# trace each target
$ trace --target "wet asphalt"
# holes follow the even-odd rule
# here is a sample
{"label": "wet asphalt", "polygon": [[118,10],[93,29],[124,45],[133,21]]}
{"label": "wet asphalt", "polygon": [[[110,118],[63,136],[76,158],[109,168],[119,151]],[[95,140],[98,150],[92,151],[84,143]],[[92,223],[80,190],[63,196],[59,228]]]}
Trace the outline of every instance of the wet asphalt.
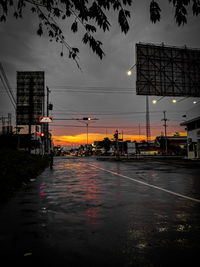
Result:
{"label": "wet asphalt", "polygon": [[55,158],[53,170],[47,168],[39,177],[28,184],[24,184],[20,191],[7,203],[0,207],[0,258],[8,263],[12,261],[16,264],[25,263],[32,263],[59,266],[198,266],[200,246],[200,168],[191,168],[181,165],[162,162],[141,161],[131,162],[116,162],[98,161],[92,158]]}

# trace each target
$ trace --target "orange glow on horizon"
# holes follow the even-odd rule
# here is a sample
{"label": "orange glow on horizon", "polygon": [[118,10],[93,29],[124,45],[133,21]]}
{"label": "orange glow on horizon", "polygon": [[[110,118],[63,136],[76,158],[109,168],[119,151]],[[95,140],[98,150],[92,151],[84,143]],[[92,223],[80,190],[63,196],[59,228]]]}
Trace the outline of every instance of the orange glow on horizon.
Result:
{"label": "orange glow on horizon", "polygon": [[[83,145],[87,143],[86,136],[86,134],[77,134],[79,135],[69,136],[53,136],[53,139],[54,145],[59,145],[57,144],[64,145]],[[100,141],[107,137],[111,140],[113,139],[113,135],[112,134],[108,134],[106,137],[105,134],[97,133],[89,133],[88,136],[89,143],[91,144],[95,141]],[[147,139],[146,138],[146,136],[141,135],[140,137],[136,135],[124,135],[124,140],[138,141]]]}
{"label": "orange glow on horizon", "polygon": [[[54,145],[64,145],[62,146],[68,145],[72,145],[70,146],[77,145],[83,145],[87,143],[87,138],[86,134],[79,134],[72,136],[68,135],[52,136],[53,141]],[[88,136],[89,144],[95,143],[93,142],[96,141],[100,141],[104,140],[105,137],[107,137],[111,140],[113,140],[113,135],[111,134],[106,135],[101,133],[89,133]],[[128,135],[124,134],[123,139],[125,141],[129,140],[133,142],[134,141],[141,142],[139,141],[145,140],[146,142],[146,136],[144,135]],[[186,136],[186,133],[181,131],[180,136]],[[151,141],[155,140],[156,136],[151,136]],[[120,135],[119,138],[121,138]]]}

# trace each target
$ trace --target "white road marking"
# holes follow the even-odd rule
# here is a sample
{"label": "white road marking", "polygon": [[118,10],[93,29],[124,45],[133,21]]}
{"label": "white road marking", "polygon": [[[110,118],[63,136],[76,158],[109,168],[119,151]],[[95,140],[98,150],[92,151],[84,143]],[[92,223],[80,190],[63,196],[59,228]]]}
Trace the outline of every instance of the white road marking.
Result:
{"label": "white road marking", "polygon": [[190,197],[174,192],[170,190],[165,189],[161,187],[156,186],[142,181],[129,177],[125,175],[108,170],[103,168],[97,167],[97,166],[93,164],[88,164],[91,166],[104,171],[124,178],[135,182],[152,188],[157,189],[176,196],[186,199],[196,202],[200,203],[200,199],[198,199]]}

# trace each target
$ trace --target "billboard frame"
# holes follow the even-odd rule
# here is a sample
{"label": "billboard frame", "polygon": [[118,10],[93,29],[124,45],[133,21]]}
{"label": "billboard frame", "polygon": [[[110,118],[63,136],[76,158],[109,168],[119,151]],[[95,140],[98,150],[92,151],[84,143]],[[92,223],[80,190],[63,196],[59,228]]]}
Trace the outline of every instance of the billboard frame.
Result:
{"label": "billboard frame", "polygon": [[17,125],[40,125],[39,118],[39,117],[44,115],[44,105],[45,91],[44,93],[45,87],[45,75],[44,71],[18,71],[17,74],[17,106],[16,119]]}
{"label": "billboard frame", "polygon": [[194,49],[183,47],[167,46],[163,44],[159,45],[144,43],[136,43],[136,91],[137,95],[145,95],[166,96],[189,97],[200,97],[200,49]]}

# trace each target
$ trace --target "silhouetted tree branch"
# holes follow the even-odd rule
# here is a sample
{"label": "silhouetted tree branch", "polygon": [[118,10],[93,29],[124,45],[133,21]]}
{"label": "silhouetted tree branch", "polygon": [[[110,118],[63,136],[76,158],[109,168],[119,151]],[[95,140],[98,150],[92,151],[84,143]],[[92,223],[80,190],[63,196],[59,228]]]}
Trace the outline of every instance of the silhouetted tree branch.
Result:
{"label": "silhouetted tree branch", "polygon": [[[83,43],[89,45],[93,51],[95,53],[102,59],[105,54],[102,48],[102,42],[96,39],[95,32],[96,34],[97,29],[101,29],[105,32],[110,30],[111,25],[106,14],[107,11],[114,10],[118,17],[118,23],[122,32],[126,34],[129,30],[128,18],[130,17],[130,11],[124,8],[127,6],[131,6],[133,0],[0,0],[0,22],[6,22],[8,14],[12,12],[13,16],[17,19],[23,17],[23,12],[27,8],[39,18],[37,33],[41,37],[46,31],[51,41],[54,40],[61,43],[62,49],[61,56],[63,56],[63,45],[69,51],[68,57],[74,59],[79,67],[77,59],[78,57],[79,49],[70,45],[66,40],[62,29],[59,25],[59,20],[65,20],[73,18],[73,21],[71,25],[71,31],[75,33],[79,31],[80,25],[84,30],[82,39]],[[198,16],[200,12],[200,0],[169,0],[169,4],[173,5],[175,9],[175,15],[174,13],[175,20],[178,26],[183,25],[187,22],[187,10],[191,4],[192,6],[192,11],[194,16]],[[150,20],[155,23],[161,20],[161,9],[159,5],[159,0],[150,0]]]}

